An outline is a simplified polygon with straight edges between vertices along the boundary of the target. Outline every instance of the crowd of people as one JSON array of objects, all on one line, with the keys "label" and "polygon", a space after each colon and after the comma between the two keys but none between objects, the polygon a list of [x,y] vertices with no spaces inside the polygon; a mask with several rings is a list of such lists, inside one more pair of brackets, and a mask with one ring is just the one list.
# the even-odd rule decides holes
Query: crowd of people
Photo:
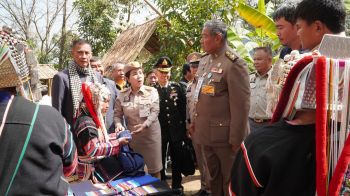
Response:
[{"label": "crowd of people", "polygon": [[[2,121],[0,128],[0,150],[0,168],[0,193],[7,195],[35,194],[62,195],[66,194],[68,184],[61,176],[77,175],[79,181],[90,180],[95,183],[103,183],[123,176],[123,169],[118,158],[123,146],[128,146],[143,157],[146,171],[151,175],[165,181],[170,177],[166,169],[170,158],[171,164],[171,188],[175,190],[177,195],[183,195],[182,176],[182,148],[184,140],[191,140],[195,153],[196,161],[200,174],[201,189],[194,195],[202,196],[255,195],[316,195],[315,120],[316,110],[296,110],[291,118],[285,120],[281,114],[272,114],[267,111],[266,85],[271,74],[273,63],[273,54],[269,46],[256,47],[253,52],[255,71],[249,75],[247,64],[227,42],[227,25],[220,20],[214,19],[206,22],[203,26],[200,43],[205,54],[194,52],[187,56],[182,72],[183,77],[180,82],[171,81],[172,60],[166,56],[160,57],[154,64],[152,70],[145,74],[141,64],[137,62],[117,62],[105,68],[100,59],[92,55],[92,46],[86,41],[81,39],[73,41],[71,49],[72,60],[67,68],[54,76],[52,87],[52,107],[36,105],[16,95],[16,86],[0,86],[0,114]],[[325,34],[339,34],[345,31],[345,5],[339,0],[302,0],[284,2],[273,14],[279,39],[284,47],[279,56],[282,60],[295,49],[301,53],[316,51]],[[279,102],[276,110],[284,111],[288,98]]]}]

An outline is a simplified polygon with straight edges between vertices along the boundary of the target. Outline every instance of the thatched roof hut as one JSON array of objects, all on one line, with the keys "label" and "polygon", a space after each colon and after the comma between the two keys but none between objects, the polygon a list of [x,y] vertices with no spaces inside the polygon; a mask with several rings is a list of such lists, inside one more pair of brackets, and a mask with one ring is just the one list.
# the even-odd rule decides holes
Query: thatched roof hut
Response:
[{"label": "thatched roof hut", "polygon": [[39,72],[38,70],[39,79],[43,85],[47,85],[48,89],[48,94],[51,95],[52,80],[55,74],[59,72],[51,65],[49,64],[39,64]]},{"label": "thatched roof hut", "polygon": [[39,64],[39,79],[41,80],[45,80],[52,79],[54,75],[58,72],[52,65],[48,64]]},{"label": "thatched roof hut", "polygon": [[127,62],[134,61],[138,57],[140,53],[145,53],[153,54],[159,51],[160,47],[159,42],[157,36],[154,34],[157,24],[158,17],[154,19],[149,21],[145,23],[126,30],[121,33],[116,40],[111,48],[107,52],[102,59],[102,63],[105,68],[110,66],[114,63],[119,62]]}]

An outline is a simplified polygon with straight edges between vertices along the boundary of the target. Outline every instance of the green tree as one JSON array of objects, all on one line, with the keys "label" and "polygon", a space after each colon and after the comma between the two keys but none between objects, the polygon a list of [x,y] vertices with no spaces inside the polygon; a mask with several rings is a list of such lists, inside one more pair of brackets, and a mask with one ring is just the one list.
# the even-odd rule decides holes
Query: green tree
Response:
[{"label": "green tree", "polygon": [[[63,44],[53,50],[53,54],[52,54],[55,58],[52,60],[55,62],[54,67],[59,70],[65,69],[68,65],[69,61],[72,59],[71,56],[71,45],[72,41],[79,38],[79,36],[73,32],[71,31],[66,31],[64,37],[65,35],[65,40]],[[56,43],[60,43],[62,36],[59,34],[58,34],[53,37],[53,38]],[[60,63],[59,61],[59,57],[60,58],[62,59]]]},{"label": "green tree", "polygon": [[74,3],[77,9],[79,14],[78,29],[81,36],[92,44],[93,54],[101,56],[103,54],[112,46],[116,38],[118,33],[121,32],[122,28],[129,24],[131,17],[131,15],[140,4],[138,0],[76,0]]},{"label": "green tree", "polygon": [[203,25],[206,21],[215,17],[223,19],[225,22],[228,21],[227,14],[227,10],[222,9],[230,5],[224,0],[205,0],[201,1],[193,0],[180,0],[176,1],[168,0],[156,0],[157,5],[165,15],[165,18],[171,23],[171,27],[164,21],[160,20],[156,32],[159,38],[161,45],[161,52],[147,63],[149,66],[156,61],[157,58],[164,55],[169,56],[172,60],[174,65],[173,78],[178,80],[181,76],[181,65],[185,63],[185,59],[188,54],[194,51],[200,51],[201,49],[200,43],[201,33]]},{"label": "green tree", "polygon": [[274,49],[277,50],[279,46],[278,38],[275,34],[275,26],[273,21],[266,14],[267,10],[271,10],[271,7],[275,5],[276,1],[270,1],[269,5],[270,7],[266,7],[264,0],[259,0],[256,8],[250,6],[242,0],[229,1],[221,0],[205,0],[201,1],[193,0],[180,0],[176,1],[168,0],[155,0],[158,6],[164,14],[166,19],[171,23],[171,26],[161,20],[156,31],[161,43],[161,52],[147,65],[151,65],[159,56],[166,55],[170,57],[174,62],[175,66],[175,73],[172,74],[175,79],[179,79],[181,75],[181,66],[185,61],[185,57],[191,52],[201,50],[200,43],[201,31],[205,21],[215,18],[221,19],[229,26],[228,39],[231,46],[236,49],[239,54],[247,61],[248,65],[252,68],[253,61],[250,53],[253,48],[258,46],[269,45]]},{"label": "green tree", "polygon": [[117,30],[113,26],[113,19],[116,17],[118,8],[114,7],[113,2],[108,0],[78,0],[74,2],[79,14],[78,29],[81,36],[92,44],[92,47],[94,55],[98,55],[102,53],[112,45],[115,39],[117,34]]}]

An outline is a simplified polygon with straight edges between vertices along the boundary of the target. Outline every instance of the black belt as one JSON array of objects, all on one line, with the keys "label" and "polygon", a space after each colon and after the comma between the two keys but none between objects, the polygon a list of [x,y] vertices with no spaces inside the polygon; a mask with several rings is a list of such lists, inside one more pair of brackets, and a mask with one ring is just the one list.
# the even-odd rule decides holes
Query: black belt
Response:
[{"label": "black belt", "polygon": [[249,118],[256,123],[262,123],[269,122],[272,120],[270,119],[263,119]]}]

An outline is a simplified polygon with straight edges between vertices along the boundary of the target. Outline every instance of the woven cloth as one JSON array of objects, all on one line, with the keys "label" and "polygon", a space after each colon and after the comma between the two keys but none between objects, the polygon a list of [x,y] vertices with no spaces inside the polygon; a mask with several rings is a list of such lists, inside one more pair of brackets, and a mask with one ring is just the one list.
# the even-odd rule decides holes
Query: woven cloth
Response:
[{"label": "woven cloth", "polygon": [[81,67],[73,61],[72,60],[69,64],[68,68],[69,76],[69,83],[72,95],[73,107],[73,117],[76,119],[80,101],[82,99],[81,90],[81,81],[79,75],[79,73],[87,77],[86,81],[90,81],[93,82],[97,81],[96,77],[90,67],[84,68]]}]

